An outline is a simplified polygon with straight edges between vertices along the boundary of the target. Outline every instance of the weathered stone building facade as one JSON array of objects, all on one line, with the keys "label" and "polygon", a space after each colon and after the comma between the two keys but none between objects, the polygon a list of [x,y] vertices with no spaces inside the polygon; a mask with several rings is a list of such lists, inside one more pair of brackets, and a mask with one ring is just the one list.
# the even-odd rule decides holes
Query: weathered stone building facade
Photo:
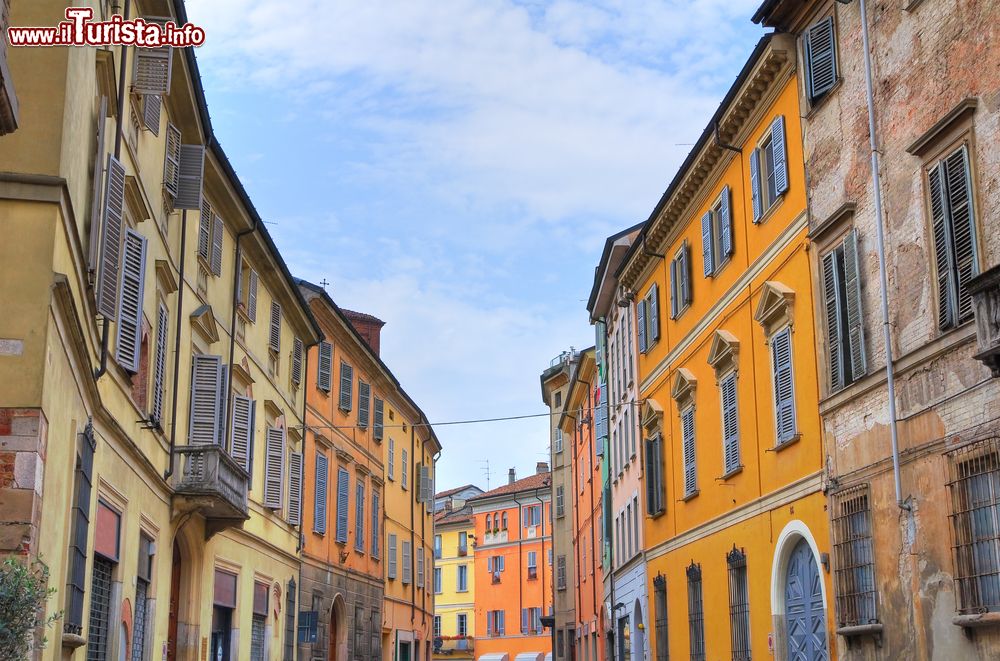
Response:
[{"label": "weathered stone building facade", "polygon": [[969,280],[1000,262],[1000,51],[995,44],[1000,3],[904,0],[868,3],[875,137],[880,160],[888,301],[888,325],[895,377],[901,502],[897,502],[892,452],[878,254],[860,2],[769,0],[758,9],[753,21],[796,35],[804,74],[800,88],[819,340],[820,398],[827,458],[838,657],[854,659],[996,658],[1000,653],[1000,570],[997,514],[1000,496],[1000,383],[977,359]]}]

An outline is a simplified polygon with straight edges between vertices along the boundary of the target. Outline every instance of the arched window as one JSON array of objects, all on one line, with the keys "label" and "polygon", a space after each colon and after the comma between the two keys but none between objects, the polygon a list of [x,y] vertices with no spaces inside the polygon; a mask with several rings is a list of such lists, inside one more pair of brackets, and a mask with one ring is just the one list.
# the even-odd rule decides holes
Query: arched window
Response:
[{"label": "arched window", "polygon": [[508,526],[508,522],[507,513],[505,512],[503,513],[502,514],[502,520],[501,529],[503,530],[507,530]]},{"label": "arched window", "polygon": [[491,515],[487,513],[486,520],[485,530],[488,532],[492,530],[491,523]]}]

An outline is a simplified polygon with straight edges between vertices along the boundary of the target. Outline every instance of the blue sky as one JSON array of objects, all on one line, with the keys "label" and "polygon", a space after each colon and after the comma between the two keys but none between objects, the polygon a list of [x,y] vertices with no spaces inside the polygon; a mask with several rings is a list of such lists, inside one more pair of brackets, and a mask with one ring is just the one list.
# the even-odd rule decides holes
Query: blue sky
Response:
[{"label": "blue sky", "polygon": [[[341,306],[374,314],[387,322],[382,334],[382,356],[432,422],[543,413],[538,375],[563,349],[594,344],[585,306],[604,238],[646,218],[763,31],[748,20],[760,0],[297,0],[187,0],[189,19],[207,30],[207,43],[197,52],[215,130],[294,274],[312,281],[329,280],[331,295]],[[548,454],[547,419],[436,428],[444,449],[438,469],[438,489],[472,482],[486,486],[479,461],[489,460],[496,487],[512,466],[524,477]]]}]

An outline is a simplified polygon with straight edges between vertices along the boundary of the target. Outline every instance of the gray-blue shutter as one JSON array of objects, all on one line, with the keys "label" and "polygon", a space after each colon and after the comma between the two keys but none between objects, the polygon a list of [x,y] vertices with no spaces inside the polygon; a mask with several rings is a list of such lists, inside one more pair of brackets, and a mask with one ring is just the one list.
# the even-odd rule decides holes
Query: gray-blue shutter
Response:
[{"label": "gray-blue shutter", "polygon": [[96,147],[93,165],[93,175],[91,193],[91,205],[89,221],[88,248],[88,267],[92,270],[96,269],[101,226],[102,222],[103,198],[102,199],[103,172],[105,157],[105,133],[108,109],[108,98],[102,95],[98,110],[95,141]]},{"label": "gray-blue shutter", "polygon": [[258,285],[259,276],[255,270],[250,269],[248,280],[247,314],[251,322],[255,322],[256,320]]},{"label": "gray-blue shutter", "polygon": [[387,568],[387,578],[394,579],[397,577],[397,536],[391,533],[388,535],[387,550],[388,559]]},{"label": "gray-blue shutter", "polygon": [[205,148],[201,144],[180,145],[177,181],[177,189],[173,207],[182,210],[199,210],[202,205]]},{"label": "gray-blue shutter", "polygon": [[301,525],[302,498],[303,476],[303,458],[301,453],[295,452],[291,452],[289,456],[289,473],[288,482],[289,486],[288,493],[288,515],[287,519],[289,524],[296,526]]},{"label": "gray-blue shutter", "polygon": [[640,353],[645,353],[647,349],[646,326],[645,317],[646,319],[645,301],[644,299],[639,301],[637,308],[637,317],[638,321],[637,325],[638,339],[638,345]]},{"label": "gray-blue shutter", "polygon": [[694,408],[689,408],[681,414],[682,434],[682,446],[684,473],[684,496],[692,495],[697,489],[694,417]]},{"label": "gray-blue shutter", "polygon": [[356,482],[355,523],[355,548],[359,551],[364,551],[365,547],[365,542],[364,525],[365,519],[364,515],[365,497],[365,485],[363,479],[359,476]]},{"label": "gray-blue shutter", "polygon": [[229,366],[224,364],[220,368],[220,383],[219,406],[219,423],[217,444],[222,447],[226,447],[226,431],[228,424],[228,419],[227,414],[230,395],[229,378]]},{"label": "gray-blue shutter", "polygon": [[359,380],[359,395],[358,426],[363,429],[367,428],[369,423],[370,403],[371,392],[369,383]]},{"label": "gray-blue shutter", "polygon": [[118,291],[124,209],[124,193],[126,172],[121,163],[113,154],[108,154],[108,161],[106,182],[101,230],[96,298],[98,312],[105,318],[112,321],[118,321]]},{"label": "gray-blue shutter", "polygon": [[168,313],[166,308],[161,302],[158,306],[156,337],[156,346],[154,360],[153,386],[151,416],[153,422],[160,425],[163,414],[163,399],[165,376],[166,346],[168,330]]},{"label": "gray-blue shutter", "polygon": [[681,307],[680,300],[680,289],[678,276],[677,259],[676,257],[670,261],[670,286],[671,308],[671,319],[676,318]]},{"label": "gray-blue shutter", "polygon": [[372,495],[371,516],[372,520],[371,543],[371,552],[372,556],[378,558],[380,551],[379,543],[380,541],[380,493],[373,486]]},{"label": "gray-blue shutter", "polygon": [[303,355],[303,344],[301,340],[297,338],[293,338],[293,346],[291,366],[291,380],[294,385],[300,385],[302,377]]},{"label": "gray-blue shutter", "polygon": [[268,427],[266,431],[265,446],[264,506],[271,509],[280,510],[282,506],[282,501],[284,482],[285,438],[285,429]]},{"label": "gray-blue shutter", "polygon": [[731,373],[723,379],[720,385],[721,392],[725,470],[726,475],[734,471],[740,466],[738,418],[737,401],[737,378],[735,373]]},{"label": "gray-blue shutter", "polygon": [[180,129],[172,124],[168,123],[167,128],[165,144],[164,179],[163,184],[167,191],[173,198],[177,197],[179,187],[181,152],[181,146],[182,135]]},{"label": "gray-blue shutter", "polygon": [[150,94],[167,95],[171,89],[173,50],[169,45],[156,48],[135,48],[135,66],[132,87],[134,93],[143,95]]},{"label": "gray-blue shutter", "polygon": [[731,192],[729,186],[725,186],[722,191],[719,208],[718,229],[720,236],[720,245],[721,255],[718,257],[720,262],[732,255],[734,246],[733,243],[733,230],[731,212]]},{"label": "gray-blue shutter", "polygon": [[142,104],[143,126],[155,136],[159,136],[159,129],[161,114],[161,96],[154,94],[150,94],[142,96]]},{"label": "gray-blue shutter", "polygon": [[189,444],[216,444],[218,437],[219,409],[221,365],[221,356],[196,354],[192,358],[191,401],[189,415]]},{"label": "gray-blue shutter", "polygon": [[759,223],[763,212],[762,207],[762,197],[760,173],[760,149],[754,149],[750,155],[750,185],[752,197],[753,223]]},{"label": "gray-blue shutter", "polygon": [[317,385],[322,391],[329,392],[331,389],[332,359],[332,345],[325,341],[320,343],[319,347],[318,366]]},{"label": "gray-blue shutter", "polygon": [[230,453],[234,460],[245,470],[249,472],[249,457],[252,434],[252,412],[254,403],[252,399],[239,395],[234,395],[230,425]]},{"label": "gray-blue shutter", "polygon": [[139,366],[142,330],[144,286],[147,241],[145,237],[129,228],[125,234],[119,295],[119,315],[116,340],[116,361],[127,370],[136,374],[139,370]]},{"label": "gray-blue shutter", "polygon": [[212,226],[212,207],[208,200],[203,195],[199,224],[198,251],[198,255],[207,261],[210,257]]},{"label": "gray-blue shutter", "polygon": [[778,115],[773,121],[771,127],[771,134],[774,162],[774,172],[776,193],[780,195],[787,191],[789,186],[788,177],[785,131],[785,123],[783,115]]},{"label": "gray-blue shutter", "polygon": [[705,278],[714,274],[714,252],[712,212],[708,211],[701,218],[702,231],[703,261],[703,271]]},{"label": "gray-blue shutter", "polygon": [[851,364],[852,368],[852,377],[855,381],[865,374],[867,370],[860,283],[860,269],[857,230],[852,230],[844,239],[844,244],[845,295]]},{"label": "gray-blue shutter", "polygon": [[685,242],[680,254],[678,264],[678,272],[680,277],[681,293],[681,300],[683,305],[689,305],[692,301],[691,265],[690,250],[690,246]]},{"label": "gray-blue shutter", "polygon": [[528,633],[529,629],[529,608],[521,608],[521,633],[524,634]]},{"label": "gray-blue shutter", "polygon": [[979,273],[976,256],[977,251],[973,209],[972,190],[967,148],[963,145],[944,160],[946,174],[948,213],[951,226],[956,273],[957,303],[957,320],[960,324],[973,316],[971,295],[968,290],[968,282]]},{"label": "gray-blue shutter", "polygon": [[374,439],[378,441],[383,439],[384,435],[384,401],[376,396],[374,399],[374,411],[373,434]]},{"label": "gray-blue shutter", "polygon": [[774,372],[774,380],[777,445],[791,440],[795,436],[796,430],[794,396],[794,376],[792,370],[792,365],[790,329],[786,328],[771,338],[772,361]]},{"label": "gray-blue shutter", "polygon": [[842,299],[839,291],[838,268],[836,257],[836,250],[832,250],[822,258],[824,302],[826,317],[829,364],[831,391],[841,390],[845,383],[844,366],[842,352],[841,324],[842,314]]},{"label": "gray-blue shutter", "polygon": [[647,309],[647,313],[649,329],[649,336],[647,339],[647,343],[658,340],[660,336],[659,319],[659,307],[658,303],[659,297],[658,288],[658,284],[653,283],[649,295],[649,303]]},{"label": "gray-blue shutter", "polygon": [[340,371],[339,408],[343,411],[348,412],[352,409],[353,397],[353,367],[342,361]]},{"label": "gray-blue shutter", "polygon": [[329,477],[328,466],[328,460],[326,456],[320,452],[316,452],[314,509],[315,513],[313,525],[313,530],[320,534],[325,534],[327,529],[328,478]]},{"label": "gray-blue shutter", "polygon": [[804,40],[805,52],[805,65],[807,80],[808,93],[810,101],[814,102],[833,87],[837,80],[837,73],[834,20],[832,15],[815,24],[806,31]]},{"label": "gray-blue shutter", "polygon": [[280,353],[281,335],[281,327],[282,309],[280,304],[276,301],[272,301],[269,328],[269,350],[275,353]]},{"label": "gray-blue shutter", "polygon": [[349,475],[346,469],[338,468],[337,495],[337,514],[336,537],[336,542],[346,543],[348,536],[348,517],[349,495]]},{"label": "gray-blue shutter", "polygon": [[212,273],[216,276],[221,276],[222,270],[222,262],[224,242],[224,222],[222,218],[216,214],[213,219],[212,234],[212,249],[210,263]]}]

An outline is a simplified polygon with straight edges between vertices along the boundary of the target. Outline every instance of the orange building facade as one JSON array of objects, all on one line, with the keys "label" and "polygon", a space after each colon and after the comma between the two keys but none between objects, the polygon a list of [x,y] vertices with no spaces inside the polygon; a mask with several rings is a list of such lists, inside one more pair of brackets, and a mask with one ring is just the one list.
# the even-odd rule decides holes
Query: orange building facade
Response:
[{"label": "orange building facade", "polygon": [[475,609],[476,653],[479,661],[541,661],[552,653],[551,633],[542,627],[541,618],[551,614],[553,589],[551,476],[547,463],[540,462],[534,475],[516,481],[512,470],[507,484],[470,499],[474,519],[475,559],[474,568],[477,586]]}]

